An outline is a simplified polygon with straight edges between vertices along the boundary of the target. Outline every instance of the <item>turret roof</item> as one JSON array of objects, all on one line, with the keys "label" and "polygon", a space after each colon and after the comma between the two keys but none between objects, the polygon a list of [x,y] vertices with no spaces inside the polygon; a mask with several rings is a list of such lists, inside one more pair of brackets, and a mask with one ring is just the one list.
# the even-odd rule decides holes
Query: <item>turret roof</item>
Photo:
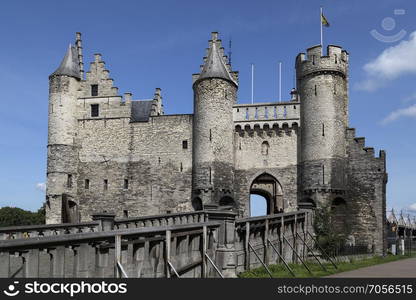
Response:
[{"label": "turret roof", "polygon": [[71,44],[70,44],[64,58],[63,59],[60,65],[55,72],[54,72],[49,76],[64,75],[65,75],[77,78],[77,79],[81,79],[80,75],[79,62],[77,51],[75,47],[71,46]]},{"label": "turret roof", "polygon": [[219,78],[227,80],[232,82],[237,85],[236,81],[233,77],[225,64],[223,56],[220,51],[221,46],[220,41],[213,37],[209,50],[208,48],[208,54],[204,64],[201,72],[197,80],[198,81],[202,79],[209,78]]}]

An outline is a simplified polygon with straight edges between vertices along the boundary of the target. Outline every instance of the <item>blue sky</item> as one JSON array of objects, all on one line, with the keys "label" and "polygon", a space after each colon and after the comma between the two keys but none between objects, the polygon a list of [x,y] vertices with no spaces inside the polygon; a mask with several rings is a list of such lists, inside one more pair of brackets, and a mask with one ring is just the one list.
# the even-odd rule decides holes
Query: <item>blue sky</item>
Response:
[{"label": "blue sky", "polygon": [[[319,7],[323,5],[325,14],[331,26],[324,29],[324,44],[341,44],[350,54],[350,127],[356,127],[358,136],[366,136],[366,145],[386,150],[389,177],[388,190],[388,208],[416,208],[416,199],[411,187],[416,181],[416,141],[414,133],[416,122],[416,45],[415,23],[416,2],[395,0],[343,1],[209,1],[114,1],[15,1],[1,1],[0,12],[2,45],[0,49],[0,81],[2,85],[0,115],[0,206],[11,205],[33,210],[41,206],[45,196],[38,184],[45,182],[47,123],[48,77],[58,66],[69,43],[74,41],[75,31],[83,33],[84,58],[87,69],[94,53],[101,53],[120,93],[132,92],[135,99],[152,97],[155,87],[161,87],[167,114],[192,112],[192,99],[191,74],[198,72],[211,31],[219,31],[226,47],[231,36],[233,45],[232,60],[233,68],[240,71],[239,102],[250,102],[250,64],[254,63],[256,68],[255,101],[277,100],[277,62],[283,62],[283,94],[286,99],[293,84],[294,59],[299,52],[319,43]],[[397,42],[381,41],[397,34]],[[371,34],[372,29],[378,31],[378,39]]]}]

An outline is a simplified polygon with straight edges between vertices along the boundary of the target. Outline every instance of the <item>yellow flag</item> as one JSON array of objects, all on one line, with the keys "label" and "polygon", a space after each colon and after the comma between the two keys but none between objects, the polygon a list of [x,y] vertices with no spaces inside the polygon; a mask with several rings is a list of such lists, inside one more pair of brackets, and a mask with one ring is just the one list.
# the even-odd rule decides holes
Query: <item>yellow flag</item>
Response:
[{"label": "yellow flag", "polygon": [[321,21],[323,26],[327,27],[331,26],[330,25],[328,21],[324,15],[323,14],[322,12],[321,14]]}]

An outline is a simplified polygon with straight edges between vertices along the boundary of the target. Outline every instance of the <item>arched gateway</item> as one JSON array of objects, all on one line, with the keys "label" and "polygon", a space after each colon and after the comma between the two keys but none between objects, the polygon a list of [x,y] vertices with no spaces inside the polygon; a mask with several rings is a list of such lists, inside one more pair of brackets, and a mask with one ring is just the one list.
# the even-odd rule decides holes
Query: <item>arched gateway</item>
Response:
[{"label": "arched gateway", "polygon": [[260,195],[266,199],[267,208],[266,213],[268,214],[272,214],[276,213],[281,212],[285,209],[284,205],[282,188],[278,180],[273,176],[267,173],[263,173],[253,180],[250,189],[250,195]]}]

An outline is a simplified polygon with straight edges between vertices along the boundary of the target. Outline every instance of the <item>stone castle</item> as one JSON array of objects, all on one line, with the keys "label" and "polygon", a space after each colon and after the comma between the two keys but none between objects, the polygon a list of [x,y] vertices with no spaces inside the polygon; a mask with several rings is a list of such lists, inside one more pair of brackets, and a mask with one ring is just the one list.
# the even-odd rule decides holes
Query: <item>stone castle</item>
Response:
[{"label": "stone castle", "polygon": [[314,46],[296,57],[296,87],[291,92],[291,99],[287,101],[249,104],[239,104],[237,100],[238,72],[232,70],[217,33],[213,32],[199,74],[193,74],[194,114],[164,115],[161,90],[156,88],[153,99],[132,100],[132,93],[119,94],[100,54],[96,54],[89,71],[84,73],[81,34],[77,33],[75,46],[70,46],[60,66],[49,78],[49,116],[46,211],[48,223],[74,223],[90,220],[92,213],[105,211],[114,213],[121,218],[189,211],[211,208],[233,210],[241,216],[250,216],[250,194],[259,194],[267,199],[267,214],[326,206],[331,208],[337,226],[346,230],[355,243],[366,242],[379,251],[383,248],[387,176],[384,150],[376,158],[373,148],[366,147],[364,137],[355,137],[355,129],[348,126],[348,53],[339,46],[329,45],[325,54],[320,46]]}]

